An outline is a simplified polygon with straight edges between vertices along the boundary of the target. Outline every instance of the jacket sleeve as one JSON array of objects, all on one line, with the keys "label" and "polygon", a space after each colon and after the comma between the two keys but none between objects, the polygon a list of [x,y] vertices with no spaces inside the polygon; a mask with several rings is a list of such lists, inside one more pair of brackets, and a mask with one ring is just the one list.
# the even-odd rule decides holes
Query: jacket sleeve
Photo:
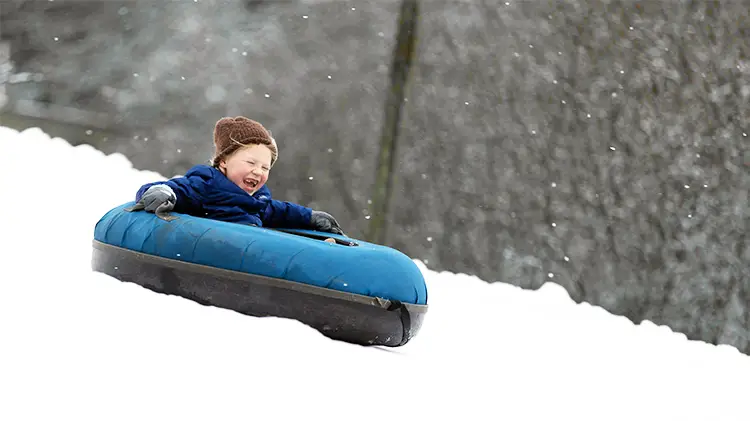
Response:
[{"label": "jacket sleeve", "polygon": [[182,176],[173,178],[165,181],[159,181],[146,184],[140,187],[136,194],[135,202],[139,201],[142,196],[151,186],[165,184],[172,188],[176,196],[175,212],[196,215],[202,211],[202,202],[198,191],[193,184],[196,180],[190,180],[194,177],[186,177]]},{"label": "jacket sleeve", "polygon": [[265,207],[261,213],[261,218],[264,226],[271,228],[287,228],[310,229],[310,220],[312,213],[312,209],[301,205],[289,202],[275,200],[268,198]]}]

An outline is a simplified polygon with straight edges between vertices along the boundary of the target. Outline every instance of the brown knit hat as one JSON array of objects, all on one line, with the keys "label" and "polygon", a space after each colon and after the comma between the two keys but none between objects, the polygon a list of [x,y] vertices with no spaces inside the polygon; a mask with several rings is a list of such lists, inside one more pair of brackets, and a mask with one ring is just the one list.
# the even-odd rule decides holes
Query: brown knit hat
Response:
[{"label": "brown knit hat", "polygon": [[218,168],[220,162],[227,157],[243,146],[254,145],[265,145],[272,151],[271,167],[275,163],[278,157],[278,147],[269,130],[257,122],[242,116],[236,117],[225,117],[218,120],[214,129],[214,135],[215,152],[212,161],[212,165]]}]

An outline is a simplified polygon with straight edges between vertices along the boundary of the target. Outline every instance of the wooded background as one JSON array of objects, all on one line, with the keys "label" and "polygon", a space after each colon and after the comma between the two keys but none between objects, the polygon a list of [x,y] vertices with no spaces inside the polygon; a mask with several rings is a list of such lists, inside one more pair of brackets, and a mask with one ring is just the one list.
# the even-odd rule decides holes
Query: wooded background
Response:
[{"label": "wooded background", "polygon": [[25,0],[0,3],[0,124],[18,128],[39,126],[74,143],[89,143],[107,153],[122,152],[139,168],[158,171],[169,178],[211,158],[213,123],[222,116],[244,115],[262,121],[278,139],[281,155],[268,183],[275,197],[333,213],[350,236],[380,242],[426,262],[429,268],[474,274],[489,282],[505,282],[533,289],[546,282],[560,283],[576,301],[586,301],[636,321],[647,319],[707,342],[729,344],[750,353],[750,250],[748,246],[750,170],[750,2],[713,1],[444,1],[440,0],[314,1],[111,1]]}]

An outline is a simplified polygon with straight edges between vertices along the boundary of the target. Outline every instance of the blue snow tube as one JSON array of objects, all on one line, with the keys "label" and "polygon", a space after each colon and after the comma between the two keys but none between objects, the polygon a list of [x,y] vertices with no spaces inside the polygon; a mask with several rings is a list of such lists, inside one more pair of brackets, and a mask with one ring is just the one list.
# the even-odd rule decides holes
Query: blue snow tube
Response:
[{"label": "blue snow tube", "polygon": [[[400,322],[415,325],[402,327],[401,335],[393,332],[390,339],[380,338],[381,332],[362,335],[351,342],[401,346],[418,331],[427,308],[427,288],[421,271],[409,257],[395,249],[337,235],[298,229],[271,229],[207,219],[173,212],[175,219],[167,221],[145,211],[126,211],[135,203],[129,202],[110,210],[95,224],[93,269],[164,292],[163,278],[170,277],[179,284],[169,294],[192,288],[192,299],[211,305],[217,305],[252,315],[268,315],[301,319],[295,310],[286,316],[279,307],[295,307],[294,301],[252,306],[247,297],[232,300],[224,297],[221,304],[212,303],[211,297],[223,292],[189,284],[212,277],[224,280],[212,289],[233,290],[233,294],[276,294],[276,300],[300,299],[305,312],[313,312],[317,315],[307,323],[326,333],[331,333],[338,320],[319,320],[324,313],[344,309],[339,321],[355,318],[358,310],[365,312],[358,317],[372,317],[365,308],[345,309],[351,303],[374,307],[393,313],[401,313]],[[338,326],[338,335],[347,341],[346,326]],[[363,330],[361,323],[349,328]],[[171,268],[168,276],[163,270]],[[316,308],[316,302],[322,306],[327,308]]]}]

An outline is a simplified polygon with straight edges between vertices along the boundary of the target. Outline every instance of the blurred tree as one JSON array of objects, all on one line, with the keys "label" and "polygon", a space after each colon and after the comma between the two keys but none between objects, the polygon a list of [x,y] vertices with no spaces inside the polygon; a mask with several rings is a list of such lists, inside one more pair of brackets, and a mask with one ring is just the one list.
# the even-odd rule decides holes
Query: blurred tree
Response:
[{"label": "blurred tree", "polygon": [[750,72],[747,9],[741,2],[674,2],[577,1],[573,2],[425,2],[420,19],[420,40],[411,91],[405,111],[401,156],[396,188],[407,200],[394,202],[393,245],[429,262],[430,267],[476,274],[489,282],[500,281],[535,289],[548,280],[565,286],[575,300],[591,302],[637,322],[648,319],[709,342],[731,344],[750,352],[750,273],[747,235],[750,143],[748,139]]},{"label": "blurred tree", "polygon": [[393,181],[395,174],[397,147],[403,105],[417,38],[418,6],[418,0],[402,0],[396,41],[393,48],[393,56],[390,68],[390,83],[389,90],[385,103],[383,126],[381,134],[372,203],[371,218],[367,240],[373,242],[381,244],[386,243],[388,214],[390,209],[390,202],[393,195]]}]

